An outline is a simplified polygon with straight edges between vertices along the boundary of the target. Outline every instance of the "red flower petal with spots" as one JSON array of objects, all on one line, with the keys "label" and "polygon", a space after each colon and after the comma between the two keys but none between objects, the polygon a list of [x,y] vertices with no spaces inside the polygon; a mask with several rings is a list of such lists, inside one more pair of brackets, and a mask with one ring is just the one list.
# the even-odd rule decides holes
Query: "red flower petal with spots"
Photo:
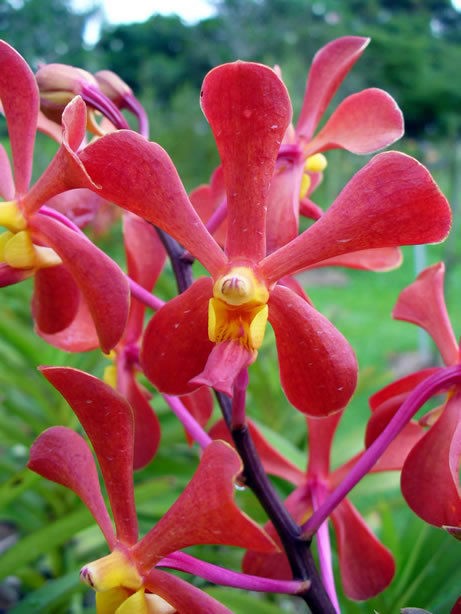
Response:
[{"label": "red flower petal with spots", "polygon": [[298,410],[311,416],[325,416],[345,408],[355,389],[357,374],[357,365],[354,353],[347,341],[329,321],[295,293],[282,286],[276,286],[271,293],[269,301],[269,320],[274,330],[276,339],[282,386],[289,400]]},{"label": "red flower petal with spots", "polygon": [[134,429],[132,409],[124,398],[104,382],[82,371],[64,367],[41,367],[41,371],[48,380],[62,395],[73,409],[89,438],[92,444],[100,466],[109,497],[119,540],[128,545],[135,543],[137,539],[137,520],[134,502],[134,491],[132,478]]},{"label": "red flower petal with spots", "polygon": [[208,278],[201,278],[196,281],[184,292],[170,301],[153,316],[145,330],[141,352],[141,362],[146,377],[162,392],[175,395],[186,395],[198,388],[201,384],[189,384],[190,380],[203,371],[209,356],[215,345],[208,339],[208,302],[212,295],[212,281]]},{"label": "red flower petal with spots", "polygon": [[228,230],[226,250],[230,259],[237,257],[256,261],[265,255],[266,199],[280,145],[291,118],[291,103],[284,84],[272,69],[259,64],[238,61],[219,66],[208,73],[203,82],[201,96],[201,106],[213,132],[221,158],[227,197]]},{"label": "red flower petal with spots", "polygon": [[102,496],[96,467],[93,456],[85,440],[79,435],[67,427],[56,426],[46,430],[36,439],[31,448],[28,468],[49,480],[56,482],[70,489],[78,495],[88,508],[101,529],[110,547],[115,545],[116,540],[111,521]]}]

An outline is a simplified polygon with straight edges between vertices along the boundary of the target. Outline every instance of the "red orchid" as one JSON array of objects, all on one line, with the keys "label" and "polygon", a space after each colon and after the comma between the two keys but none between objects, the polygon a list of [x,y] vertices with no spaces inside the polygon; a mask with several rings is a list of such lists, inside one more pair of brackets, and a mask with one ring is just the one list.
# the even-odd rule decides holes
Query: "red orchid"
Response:
[{"label": "red orchid", "polygon": [[277,284],[280,279],[331,258],[360,250],[442,240],[448,232],[451,218],[448,204],[425,168],[410,157],[394,152],[380,154],[354,176],[325,215],[297,238],[266,257],[266,200],[281,141],[291,118],[291,106],[285,87],[274,71],[262,65],[244,62],[221,65],[209,73],[203,84],[201,104],[214,134],[221,157],[228,204],[228,229],[225,251],[221,250],[196,213],[168,156],[162,148],[129,131],[104,136],[81,152],[80,158],[94,182],[101,186],[101,195],[157,225],[176,239],[203,264],[213,278],[200,278],[185,292],[168,303],[154,315],[145,333],[141,358],[146,376],[162,391],[171,394],[185,394],[205,383],[231,395],[235,376],[254,359],[263,339],[267,319],[275,331],[283,387],[290,402],[301,411],[316,416],[326,415],[344,407],[355,389],[356,361],[350,346],[332,324],[292,290]]},{"label": "red orchid", "polygon": [[[133,410],[135,424],[134,469],[138,469],[149,463],[155,454],[160,441],[160,427],[158,419],[149,402],[151,395],[137,380],[137,375],[141,370],[139,362],[139,348],[144,325],[145,304],[132,295],[127,325],[121,339],[111,353],[114,364],[106,368],[104,379],[128,400]],[[123,213],[123,234],[127,264],[127,271],[130,278],[146,291],[151,292],[165,263],[166,253],[155,229],[139,217],[129,213]],[[208,390],[203,387],[181,399],[191,414],[203,425],[208,421],[213,408],[212,399]]]},{"label": "red orchid", "polygon": [[181,579],[155,567],[166,556],[180,549],[197,544],[225,544],[271,552],[275,546],[271,539],[249,518],[239,510],[234,501],[234,481],[243,468],[238,455],[225,442],[214,442],[205,449],[199,467],[184,492],[160,520],[143,538],[139,540],[132,478],[134,430],[133,414],[127,401],[110,387],[94,377],[75,369],[45,366],[41,371],[67,400],[78,417],[93,446],[107,490],[116,528],[115,534],[101,493],[96,466],[88,445],[80,435],[65,427],[53,427],[43,432],[33,444],[28,465],[33,471],[74,491],[88,507],[107,540],[111,554],[87,565],[81,570],[81,577],[97,591],[96,601],[98,613],[165,611],[198,614],[206,612],[219,614],[230,611],[209,596]]},{"label": "red orchid", "polygon": [[95,187],[75,153],[85,134],[86,109],[82,100],[76,97],[64,110],[62,143],[46,171],[29,190],[34,144],[39,108],[39,96],[33,73],[20,55],[5,42],[0,41],[0,97],[8,125],[12,154],[14,181],[5,151],[0,157],[0,192],[7,202],[0,203],[0,225],[8,229],[0,237],[0,285],[10,285],[34,274],[35,282],[32,310],[37,331],[41,336],[52,335],[66,328],[84,311],[90,315],[96,329],[100,344],[104,351],[109,351],[117,342],[123,332],[128,312],[129,290],[125,277],[117,265],[100,250],[75,231],[44,213],[40,208],[52,197],[71,188]]},{"label": "red orchid", "polygon": [[[304,100],[297,126],[289,125],[280,149],[267,201],[266,249],[269,253],[296,237],[299,229],[299,213],[317,220],[324,212],[307,198],[319,184],[326,161],[320,152],[335,148],[345,149],[358,154],[368,154],[389,145],[403,135],[403,117],[395,101],[384,91],[372,88],[350,96],[343,101],[317,135],[313,136],[322,116],[347,73],[362,54],[370,39],[352,36],[347,36],[335,40],[324,46],[314,57],[307,82]],[[212,176],[209,185],[202,185],[191,192],[190,199],[219,243],[223,243],[225,238],[226,198],[222,170],[219,166]],[[380,271],[388,270],[401,264],[401,254],[398,247],[384,247],[341,255],[315,266],[339,266]]]},{"label": "red orchid", "polygon": [[[461,454],[461,391],[456,387],[450,389],[443,404],[430,411],[419,420],[420,428],[429,427],[422,438],[413,448],[403,466],[401,480],[402,493],[411,509],[426,522],[438,526],[461,526],[461,494],[458,471]],[[393,318],[416,324],[428,332],[439,350],[445,367],[428,368],[405,376],[376,393],[370,400],[372,415],[368,425],[366,442],[369,446],[383,429],[413,389],[435,372],[460,364],[460,351],[448,315],[444,297],[444,263],[438,263],[424,270],[411,285],[402,291],[393,311]]]},{"label": "red orchid", "polygon": [[[313,219],[318,219],[323,213],[308,197],[322,180],[322,172],[327,164],[322,152],[333,149],[344,149],[356,154],[369,154],[389,145],[403,136],[403,116],[394,99],[383,90],[371,88],[349,96],[342,101],[322,128],[315,134],[322,117],[346,75],[365,50],[370,39],[356,36],[345,36],[332,41],[320,49],[313,59],[306,83],[304,99],[296,126],[290,125],[286,133],[278,158],[274,177],[268,197],[267,248],[270,253],[298,235],[299,213]],[[387,254],[390,267],[399,264],[395,248]]]},{"label": "red orchid", "polygon": [[[342,414],[338,414],[324,418],[307,418],[309,438],[309,459],[307,469],[305,473],[281,455],[263,436],[253,423],[249,423],[251,434],[266,471],[295,485],[296,489],[290,494],[285,503],[288,510],[297,523],[303,524],[329,493],[333,491],[360,457],[361,453],[334,470],[330,470],[330,456],[334,435]],[[394,573],[394,563],[391,553],[374,536],[359,513],[349,500],[345,499],[334,509],[331,519],[336,535],[340,573],[344,591],[348,597],[359,600],[368,599],[382,591],[390,582]],[[282,553],[262,554],[248,551],[242,564],[246,573],[281,579],[291,579],[291,571],[286,556]],[[409,429],[394,442],[371,472],[379,472],[400,469],[408,452],[422,434],[417,427]],[[326,543],[320,539],[319,530],[317,546],[321,562],[321,569],[326,588],[334,583],[328,580],[327,560],[329,555],[328,537]],[[209,433],[215,438],[229,440],[229,434],[223,422],[218,422]],[[277,542],[277,537],[270,522],[265,528]],[[335,600],[334,589],[329,596]]]}]

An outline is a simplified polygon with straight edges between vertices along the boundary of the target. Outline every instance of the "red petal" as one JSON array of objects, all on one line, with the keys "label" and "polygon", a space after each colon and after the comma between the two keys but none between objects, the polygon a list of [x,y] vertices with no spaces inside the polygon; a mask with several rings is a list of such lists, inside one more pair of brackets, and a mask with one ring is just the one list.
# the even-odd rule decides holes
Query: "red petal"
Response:
[{"label": "red petal", "polygon": [[[163,268],[166,258],[166,252],[155,229],[149,224],[137,216],[126,213],[123,218],[123,232],[127,263],[128,275],[146,290],[151,291]],[[130,312],[127,327],[124,334],[124,340],[128,342],[137,341],[141,335],[143,328],[145,305],[134,298],[131,298]]]},{"label": "red petal", "polygon": [[401,292],[393,312],[393,317],[398,320],[404,320],[415,324],[425,329],[431,335],[442,355],[444,361],[447,366],[455,365],[458,361],[458,346],[447,311],[444,295],[444,279],[445,267],[444,263],[439,263],[425,269],[419,274],[416,280]]},{"label": "red petal", "polygon": [[44,238],[45,243],[56,251],[73,277],[87,303],[95,324],[103,351],[107,353],[117,344],[123,333],[127,321],[129,304],[129,286],[125,275],[114,261],[90,242],[85,236],[73,231],[51,218],[43,215],[35,215],[30,223],[31,229]]},{"label": "red petal", "polygon": [[141,361],[145,375],[160,391],[168,394],[179,395],[187,394],[198,388],[198,385],[193,385],[188,382],[203,370],[214,345],[208,338],[208,302],[212,295],[212,281],[208,278],[200,278],[187,290],[170,301],[157,312],[150,321],[144,333],[141,355]]},{"label": "red petal", "polygon": [[285,275],[294,273],[332,257],[364,249],[390,247],[440,241],[448,234],[451,222],[451,212],[447,201],[425,167],[414,159],[398,152],[385,152],[376,156],[352,178],[326,213],[300,236],[262,261],[262,273],[270,284]]},{"label": "red petal", "polygon": [[[225,203],[227,209],[227,202],[222,167],[218,166],[213,173],[211,177],[210,184],[206,184],[199,186],[189,194],[190,200],[204,223],[208,223],[211,216],[219,207]],[[219,245],[224,246],[227,232],[227,210],[224,219],[212,233]]]},{"label": "red petal", "polygon": [[357,374],[357,365],[354,353],[346,340],[328,320],[297,295],[282,286],[276,286],[271,293],[269,301],[269,319],[275,331],[282,386],[290,402],[300,411],[314,417],[325,416],[344,408],[355,390]]},{"label": "red petal", "polygon": [[[305,479],[305,473],[289,461],[281,454],[267,441],[254,423],[249,419],[248,426],[252,439],[265,470],[268,474],[280,477],[295,485],[301,484]],[[209,434],[213,439],[221,439],[226,441],[233,446],[233,441],[228,429],[224,421],[220,420],[210,429]]]},{"label": "red petal", "polygon": [[80,297],[78,287],[70,274],[63,265],[38,270],[35,275],[35,285],[32,303],[32,313],[38,328],[45,334],[54,334],[68,327],[77,314]]},{"label": "red petal", "polygon": [[133,468],[136,470],[140,469],[147,465],[152,460],[156,453],[160,442],[161,433],[159,420],[149,402],[151,396],[148,391],[138,384],[132,369],[128,369],[123,377],[123,386],[120,380],[122,380],[120,371],[117,372],[117,389],[129,402],[133,411],[134,419],[134,455]]},{"label": "red petal", "polygon": [[399,407],[408,393],[412,391],[418,384],[426,379],[435,372],[440,370],[440,367],[426,368],[405,376],[386,386],[371,396],[369,400],[370,407],[373,412],[377,410],[381,405],[391,403],[395,407]]},{"label": "red petal", "polygon": [[461,526],[461,499],[458,470],[461,451],[461,397],[458,392],[453,398],[448,401],[445,409],[438,420],[415,446],[408,456],[402,471],[401,480],[402,493],[411,509],[420,517],[427,522],[439,527],[443,525]]},{"label": "red petal", "polygon": [[221,270],[225,263],[225,258],[221,250],[206,229],[191,204],[172,161],[164,150],[157,144],[146,141],[144,137],[130,131],[121,130],[115,133],[106,135],[85,148],[79,155],[88,172],[101,189],[98,194],[161,228],[173,237],[202,262],[205,267],[213,275]]},{"label": "red petal", "polygon": [[373,534],[352,504],[347,499],[342,501],[332,514],[332,519],[337,537],[339,564],[344,591],[349,598],[357,600],[363,600],[373,597],[386,588],[393,578],[395,571],[395,566],[393,558],[389,550],[382,545]]},{"label": "red petal", "polygon": [[190,482],[179,498],[157,524],[132,550],[134,556],[146,570],[165,556],[175,551],[192,545],[205,544],[226,544],[271,553],[275,548],[274,543],[260,527],[238,508],[234,501],[235,493],[234,484],[243,467],[239,456],[229,445],[221,441],[214,441],[205,448],[198,468]]},{"label": "red petal", "polygon": [[56,482],[70,489],[78,495],[88,508],[100,527],[110,547],[114,546],[116,540],[111,521],[101,493],[98,475],[94,460],[86,441],[79,435],[67,427],[56,426],[46,430],[36,439],[31,448],[28,468],[49,480]]},{"label": "red petal", "polygon": [[153,568],[144,579],[144,585],[147,590],[162,597],[180,613],[195,614],[233,614],[230,610],[210,596],[191,584],[176,576]]},{"label": "red petal", "polygon": [[0,195],[5,201],[13,200],[15,195],[15,188],[10,164],[8,156],[4,147],[0,144]]},{"label": "red petal", "polygon": [[96,453],[109,497],[117,531],[117,538],[129,546],[137,541],[137,524],[132,477],[133,465],[133,412],[126,400],[114,390],[99,379],[79,370],[65,367],[41,367],[41,372],[62,395],[72,408],[86,432]]},{"label": "red petal", "polygon": [[35,331],[39,335],[48,343],[63,350],[71,352],[83,352],[95,349],[99,347],[99,341],[91,315],[85,302],[80,300],[77,312],[69,326],[54,334],[45,334],[36,324]]},{"label": "red petal", "polygon": [[233,397],[233,391],[235,379],[242,370],[254,362],[256,356],[255,352],[246,348],[238,342],[230,340],[222,342],[215,345],[212,349],[204,368],[198,375],[191,379],[191,383],[205,385],[213,388]]},{"label": "red petal", "polygon": [[267,203],[267,222],[266,229],[267,253],[270,253],[287,243],[298,235],[299,219],[299,198],[304,161],[301,159],[301,165],[285,159],[281,159],[277,163],[275,173],[271,183]]},{"label": "red petal", "polygon": [[401,265],[403,258],[400,248],[396,247],[379,248],[363,250],[331,258],[314,265],[314,268],[330,266],[338,266],[356,269],[385,272],[396,268]]},{"label": "red petal", "polygon": [[33,152],[39,107],[39,94],[34,75],[30,68],[20,54],[4,41],[0,41],[0,99],[7,121],[12,153],[16,192],[20,196],[27,192],[32,172]]},{"label": "red petal", "polygon": [[219,66],[208,73],[203,82],[201,100],[202,109],[213,131],[222,162],[227,195],[228,221],[228,233],[226,247],[229,258],[240,257],[257,261],[265,255],[265,228],[266,208],[265,203],[280,145],[291,118],[291,103],[284,84],[272,69],[259,64],[240,61]]},{"label": "red petal", "polygon": [[54,196],[69,189],[80,188],[90,188],[97,189],[74,151],[80,144],[85,133],[86,125],[86,105],[78,95],[66,107],[62,116],[63,127],[62,144],[43,174],[33,186],[22,201],[23,206],[28,215],[32,214]]},{"label": "red petal", "polygon": [[402,113],[394,99],[384,91],[376,88],[370,88],[346,98],[336,109],[320,131],[307,146],[305,152],[306,156],[316,152],[336,148],[345,149],[356,154],[364,154],[371,153],[389,145],[403,136],[404,129]]},{"label": "red petal", "polygon": [[309,458],[307,474],[322,479],[327,480],[330,472],[330,456],[333,439],[338,425],[341,418],[341,413],[323,418],[307,418],[308,430],[308,440]]},{"label": "red petal", "polygon": [[345,36],[328,43],[317,52],[313,60],[308,77],[302,109],[298,121],[296,130],[298,134],[307,140],[311,138],[324,112],[347,73],[362,54],[371,39],[352,36]]}]

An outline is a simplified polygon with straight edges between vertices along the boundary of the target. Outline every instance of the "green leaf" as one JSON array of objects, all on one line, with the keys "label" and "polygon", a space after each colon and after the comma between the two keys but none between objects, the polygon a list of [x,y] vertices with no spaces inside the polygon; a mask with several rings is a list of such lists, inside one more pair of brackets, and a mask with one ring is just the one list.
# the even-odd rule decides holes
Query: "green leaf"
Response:
[{"label": "green leaf", "polygon": [[69,603],[69,596],[76,591],[86,590],[88,588],[80,582],[78,569],[55,580],[51,580],[41,587],[33,592],[29,593],[22,601],[10,610],[10,614],[29,614],[32,612],[48,612],[53,605],[67,597],[66,602]]}]

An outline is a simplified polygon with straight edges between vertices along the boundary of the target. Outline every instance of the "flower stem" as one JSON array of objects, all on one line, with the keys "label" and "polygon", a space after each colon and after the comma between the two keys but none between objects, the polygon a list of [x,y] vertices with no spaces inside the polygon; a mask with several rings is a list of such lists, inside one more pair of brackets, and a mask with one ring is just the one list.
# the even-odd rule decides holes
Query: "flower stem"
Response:
[{"label": "flower stem", "polygon": [[310,586],[308,581],[291,580],[293,581],[271,579],[237,572],[200,560],[188,554],[179,551],[171,554],[161,560],[156,566],[166,567],[198,576],[216,584],[254,591],[265,592],[270,592],[284,594],[296,594],[306,590]]},{"label": "flower stem", "polygon": [[438,392],[455,384],[461,384],[461,364],[453,367],[442,368],[415,387],[405,400],[381,433],[364,453],[336,489],[330,494],[302,527],[304,536],[308,538],[317,532],[319,528],[337,506],[348,494],[357,483],[371,470],[390,444],[421,407],[425,403]]}]

